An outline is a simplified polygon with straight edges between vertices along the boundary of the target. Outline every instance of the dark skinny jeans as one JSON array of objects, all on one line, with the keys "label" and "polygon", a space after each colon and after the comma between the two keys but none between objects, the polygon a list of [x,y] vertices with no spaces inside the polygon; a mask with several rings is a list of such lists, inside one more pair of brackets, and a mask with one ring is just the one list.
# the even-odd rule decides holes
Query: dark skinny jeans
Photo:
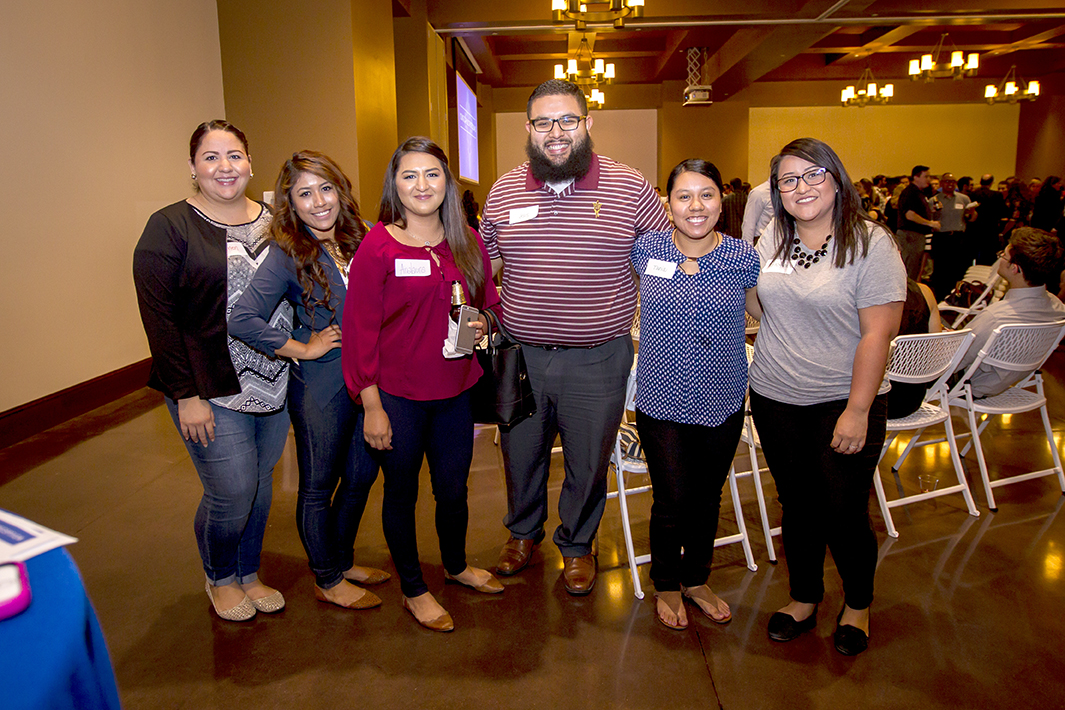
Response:
[{"label": "dark skinny jeans", "polygon": [[679,591],[681,586],[694,587],[705,584],[709,576],[717,530],[722,493],[742,431],[743,413],[742,408],[717,426],[678,423],[654,418],[637,410],[636,421],[651,477],[653,499],[650,522],[651,578],[657,591]]},{"label": "dark skinny jeans", "polygon": [[381,391],[380,397],[392,429],[392,449],[374,452],[384,473],[383,528],[404,596],[414,598],[429,591],[422,575],[416,536],[416,507],[419,489],[419,477],[423,459],[427,459],[436,507],[435,522],[444,569],[451,575],[461,574],[466,568],[465,546],[468,523],[467,484],[473,452],[473,423],[469,391],[448,399],[424,401],[411,400]]},{"label": "dark skinny jeans", "polygon": [[342,573],[353,566],[353,548],[369,493],[378,475],[378,466],[372,457],[363,437],[363,410],[352,401],[346,389],[342,387],[324,407],[311,398],[298,370],[294,367],[290,379],[288,397],[295,438],[299,477],[296,514],[297,528],[318,587],[326,590],[342,582]]}]

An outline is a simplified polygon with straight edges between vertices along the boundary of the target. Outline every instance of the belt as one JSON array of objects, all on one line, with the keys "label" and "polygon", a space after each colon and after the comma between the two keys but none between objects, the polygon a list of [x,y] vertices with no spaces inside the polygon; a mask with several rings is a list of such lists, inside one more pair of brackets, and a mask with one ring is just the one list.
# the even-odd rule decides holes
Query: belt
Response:
[{"label": "belt", "polygon": [[611,341],[605,341],[605,342],[592,345],[582,346],[576,346],[553,344],[543,344],[521,343],[524,347],[533,347],[549,351],[567,350],[576,349],[592,349],[605,344]]}]

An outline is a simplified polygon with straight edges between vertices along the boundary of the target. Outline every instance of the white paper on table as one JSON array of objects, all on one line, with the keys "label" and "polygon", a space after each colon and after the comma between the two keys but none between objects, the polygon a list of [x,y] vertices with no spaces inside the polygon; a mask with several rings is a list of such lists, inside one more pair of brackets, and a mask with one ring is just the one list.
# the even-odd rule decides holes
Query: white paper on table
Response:
[{"label": "white paper on table", "polygon": [[57,548],[77,542],[76,538],[55,531],[4,510],[0,508],[0,563],[12,561],[23,561]]}]

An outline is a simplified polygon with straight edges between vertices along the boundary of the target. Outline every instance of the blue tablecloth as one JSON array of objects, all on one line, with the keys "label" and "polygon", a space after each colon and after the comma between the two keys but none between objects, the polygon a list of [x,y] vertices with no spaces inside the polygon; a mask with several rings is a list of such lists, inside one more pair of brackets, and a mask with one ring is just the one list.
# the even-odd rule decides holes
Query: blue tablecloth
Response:
[{"label": "blue tablecloth", "polygon": [[0,707],[6,710],[121,708],[113,670],[103,635],[74,561],[61,547],[26,561],[32,597],[30,606],[19,615],[0,621]]}]

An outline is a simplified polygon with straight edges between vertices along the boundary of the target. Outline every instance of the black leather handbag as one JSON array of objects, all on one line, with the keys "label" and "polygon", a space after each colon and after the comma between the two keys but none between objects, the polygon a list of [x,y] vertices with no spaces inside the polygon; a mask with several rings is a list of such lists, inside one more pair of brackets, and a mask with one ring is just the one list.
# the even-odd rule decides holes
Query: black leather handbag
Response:
[{"label": "black leather handbag", "polygon": [[484,310],[480,311],[488,325],[487,334],[487,347],[475,349],[475,354],[484,372],[471,391],[471,396],[474,421],[478,423],[512,426],[535,414],[536,408],[521,345],[505,336],[501,328],[495,328],[494,316]]}]

